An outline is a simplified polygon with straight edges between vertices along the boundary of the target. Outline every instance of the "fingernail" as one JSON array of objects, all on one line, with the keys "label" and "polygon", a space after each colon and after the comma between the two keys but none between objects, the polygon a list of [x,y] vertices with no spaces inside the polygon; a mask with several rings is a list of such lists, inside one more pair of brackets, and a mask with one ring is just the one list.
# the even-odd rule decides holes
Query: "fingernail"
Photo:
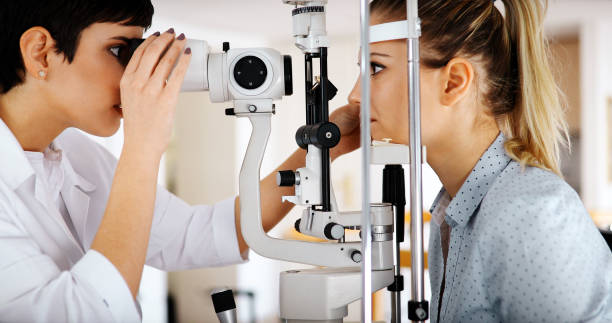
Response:
[{"label": "fingernail", "polygon": [[155,36],[160,36],[161,33],[158,31],[153,34]]},{"label": "fingernail", "polygon": [[191,48],[187,47],[189,48],[186,48],[185,53],[186,54],[188,55],[191,54]]},{"label": "fingernail", "polygon": [[176,38],[179,40],[184,40],[185,38],[185,37],[184,33],[182,33]]},{"label": "fingernail", "polygon": [[171,28],[167,30],[167,34],[168,33],[174,34],[175,33],[174,28]]}]

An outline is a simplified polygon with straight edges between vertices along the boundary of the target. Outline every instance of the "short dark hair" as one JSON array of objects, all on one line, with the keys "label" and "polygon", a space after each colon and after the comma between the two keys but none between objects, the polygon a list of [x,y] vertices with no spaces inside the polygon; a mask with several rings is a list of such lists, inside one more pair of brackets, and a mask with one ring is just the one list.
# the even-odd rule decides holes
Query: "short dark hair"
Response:
[{"label": "short dark hair", "polygon": [[140,26],[146,29],[150,27],[154,10],[150,0],[0,0],[0,93],[3,94],[23,82],[24,65],[20,50],[19,42],[22,34],[31,27],[40,26],[47,29],[56,42],[56,53],[63,53],[70,64],[73,60],[80,40],[81,32],[94,23],[114,22],[129,26]]}]

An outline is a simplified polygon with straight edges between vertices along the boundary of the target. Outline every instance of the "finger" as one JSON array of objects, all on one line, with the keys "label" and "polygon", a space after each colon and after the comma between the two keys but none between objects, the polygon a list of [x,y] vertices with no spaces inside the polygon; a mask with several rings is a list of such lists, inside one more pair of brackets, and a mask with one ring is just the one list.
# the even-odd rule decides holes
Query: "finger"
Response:
[{"label": "finger", "polygon": [[162,55],[174,40],[174,30],[171,28],[165,33],[153,40],[151,44],[147,46],[143,53],[139,64],[134,73],[134,78],[136,82],[143,85],[149,82],[149,80]]},{"label": "finger", "polygon": [[360,105],[356,104],[350,104],[345,108],[346,110],[346,118],[350,120],[357,123],[360,121],[361,107]]},{"label": "finger", "polygon": [[177,94],[180,90],[191,59],[191,48],[187,48],[180,57],[177,64],[169,78],[166,86],[166,90],[169,91],[169,94]]},{"label": "finger", "polygon": [[128,73],[129,74],[134,72],[137,68],[140,62],[142,55],[145,50],[160,34],[161,33],[157,32],[144,39],[146,40],[140,45],[138,47],[134,52],[128,64],[125,69],[124,74]]},{"label": "finger", "polygon": [[168,78],[173,68],[176,64],[180,55],[183,51],[186,43],[186,39],[184,34],[181,34],[174,42],[159,62],[153,73],[150,84],[157,86],[163,86]]}]

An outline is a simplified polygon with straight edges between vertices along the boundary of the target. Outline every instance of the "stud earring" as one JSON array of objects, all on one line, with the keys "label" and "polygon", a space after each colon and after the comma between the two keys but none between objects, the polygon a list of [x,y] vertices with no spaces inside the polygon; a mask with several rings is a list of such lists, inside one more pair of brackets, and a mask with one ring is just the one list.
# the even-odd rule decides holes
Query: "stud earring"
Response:
[{"label": "stud earring", "polygon": [[41,78],[45,78],[46,76],[46,72],[44,70],[40,70],[38,73],[38,74]]}]

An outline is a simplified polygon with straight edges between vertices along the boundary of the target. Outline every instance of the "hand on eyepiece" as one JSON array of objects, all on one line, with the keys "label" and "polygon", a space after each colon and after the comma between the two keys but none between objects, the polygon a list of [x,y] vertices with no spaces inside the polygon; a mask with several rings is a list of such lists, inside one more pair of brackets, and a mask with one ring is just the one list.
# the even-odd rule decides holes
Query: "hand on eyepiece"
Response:
[{"label": "hand on eyepiece", "polygon": [[334,160],[340,156],[353,151],[360,147],[360,105],[349,104],[335,110],[330,116],[330,121],[339,127],[341,134],[341,139],[338,145],[331,149],[330,152],[331,159]]},{"label": "hand on eyepiece", "polygon": [[[173,28],[161,35],[157,33],[147,38],[136,50],[127,66],[120,82],[121,102],[124,124],[125,147],[137,150],[152,157],[160,158],[169,143],[176,105],[181,86],[190,61],[190,49],[185,50],[186,39],[183,34],[176,38]],[[172,70],[176,63],[176,69]]]}]

